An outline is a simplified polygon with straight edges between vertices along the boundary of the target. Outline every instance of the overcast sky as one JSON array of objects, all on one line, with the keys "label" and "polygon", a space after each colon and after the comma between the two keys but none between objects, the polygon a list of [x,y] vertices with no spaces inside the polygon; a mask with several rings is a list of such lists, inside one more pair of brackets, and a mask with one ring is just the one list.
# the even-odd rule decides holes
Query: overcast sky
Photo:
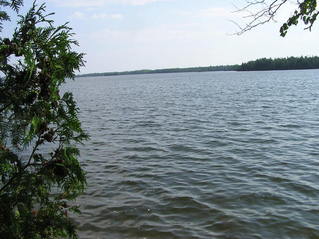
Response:
[{"label": "overcast sky", "polygon": [[[271,23],[257,28],[240,36],[231,34],[239,30],[231,21],[243,21],[238,14],[234,13],[236,6],[244,6],[244,0],[46,0],[48,11],[57,13],[54,17],[58,24],[68,21],[76,34],[76,38],[80,43],[78,50],[86,53],[86,67],[82,69],[81,73],[163,68],[233,64],[240,63],[262,57],[275,57],[319,55],[318,39],[319,33],[317,24],[311,33],[304,31],[302,27],[294,27],[285,38],[279,36],[280,22],[292,13],[293,5],[286,5],[281,14],[277,17],[278,23]],[[32,0],[25,0],[25,8],[31,5]]]}]

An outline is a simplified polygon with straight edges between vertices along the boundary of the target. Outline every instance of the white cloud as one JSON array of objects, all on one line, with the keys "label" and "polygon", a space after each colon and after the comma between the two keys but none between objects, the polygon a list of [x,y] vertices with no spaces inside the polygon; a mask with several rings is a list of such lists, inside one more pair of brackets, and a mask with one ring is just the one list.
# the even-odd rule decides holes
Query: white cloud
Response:
[{"label": "white cloud", "polygon": [[101,13],[103,14],[93,14],[92,17],[94,19],[104,19],[109,17],[109,15],[107,14]]},{"label": "white cloud", "polygon": [[85,15],[84,13],[77,11],[73,13],[71,17],[71,18],[80,19],[84,19]]},{"label": "white cloud", "polygon": [[96,19],[109,19],[107,18],[112,19],[119,20],[123,19],[123,15],[121,14],[108,14],[102,13],[100,14],[96,13],[92,15],[91,18]]},{"label": "white cloud", "polygon": [[97,42],[101,41],[103,42],[107,41],[111,41],[119,43],[127,43],[128,41],[135,44],[142,44],[140,45],[149,44],[174,44],[180,42],[191,42],[195,44],[198,40],[202,39],[206,39],[207,36],[215,36],[220,35],[224,36],[224,33],[216,30],[214,31],[207,31],[207,29],[202,29],[196,24],[178,24],[174,25],[170,24],[168,25],[164,24],[159,26],[140,29],[138,30],[124,30],[104,29],[90,34],[90,40]]},{"label": "white cloud", "polygon": [[227,19],[229,20],[235,17],[240,17],[244,16],[244,13],[240,12],[237,12],[233,9],[225,7],[211,7],[213,8],[208,8],[202,9],[195,11],[178,11],[178,12],[180,15],[194,18],[212,18]]},{"label": "white cloud", "polygon": [[224,8],[207,8],[209,9],[204,9],[200,11],[199,11],[198,15],[204,17],[233,17],[234,13],[229,10],[230,9]]},{"label": "white cloud", "polygon": [[123,15],[121,14],[110,14],[110,18],[119,20],[122,19],[123,19]]},{"label": "white cloud", "polygon": [[104,5],[105,4],[105,0],[52,0],[50,1],[54,2],[60,6],[77,7],[99,7]]},{"label": "white cloud", "polygon": [[140,5],[144,5],[157,2],[169,1],[173,1],[171,0],[49,0],[61,6],[76,7],[99,7],[103,6],[107,4],[113,4],[132,5],[138,6]]},{"label": "white cloud", "polygon": [[156,2],[164,1],[166,0],[119,0],[117,1],[124,3],[122,4],[135,5],[143,5]]}]

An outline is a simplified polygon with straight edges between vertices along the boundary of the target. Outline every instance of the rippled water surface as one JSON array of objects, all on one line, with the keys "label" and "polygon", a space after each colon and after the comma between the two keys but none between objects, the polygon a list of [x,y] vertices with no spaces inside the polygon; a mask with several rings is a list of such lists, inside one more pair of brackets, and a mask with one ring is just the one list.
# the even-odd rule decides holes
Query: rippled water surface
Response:
[{"label": "rippled water surface", "polygon": [[85,78],[79,78],[66,86],[74,93],[81,110],[80,117],[91,138],[82,148],[81,161],[87,172],[88,190],[80,200],[83,214],[77,219],[81,238],[133,239],[210,238],[231,239],[274,238],[319,239],[319,71],[280,71],[274,72],[251,72],[243,73],[233,72],[166,74]]}]

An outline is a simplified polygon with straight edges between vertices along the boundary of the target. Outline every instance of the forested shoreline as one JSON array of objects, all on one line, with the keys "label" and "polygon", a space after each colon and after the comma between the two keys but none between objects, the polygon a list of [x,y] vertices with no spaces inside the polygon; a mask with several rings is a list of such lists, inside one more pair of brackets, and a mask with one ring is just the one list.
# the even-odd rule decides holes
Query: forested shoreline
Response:
[{"label": "forested shoreline", "polygon": [[158,69],[152,70],[147,69],[131,71],[115,72],[94,73],[84,74],[79,75],[76,77],[92,77],[105,76],[128,75],[148,74],[171,73],[202,72],[225,71],[257,71],[280,70],[289,70],[312,69],[319,69],[319,56],[306,57],[308,56],[303,57],[270,58],[261,58],[253,61],[249,61],[245,63],[234,65],[225,65],[215,66],[199,67],[177,68]]},{"label": "forested shoreline", "polygon": [[288,70],[309,69],[318,69],[319,67],[319,57],[315,56],[311,57],[298,57],[276,58],[264,58],[258,59],[254,61],[250,61],[246,63],[241,64],[241,65],[238,70],[239,71],[257,71],[278,70]]},{"label": "forested shoreline", "polygon": [[219,66],[215,66],[199,67],[179,68],[174,68],[160,69],[150,70],[148,69],[131,71],[115,72],[95,73],[93,73],[78,75],[78,77],[85,77],[89,76],[93,77],[98,76],[106,76],[125,75],[129,75],[146,74],[167,73],[172,73],[193,72],[199,72],[220,71],[235,71],[241,66],[239,65],[223,65]]}]

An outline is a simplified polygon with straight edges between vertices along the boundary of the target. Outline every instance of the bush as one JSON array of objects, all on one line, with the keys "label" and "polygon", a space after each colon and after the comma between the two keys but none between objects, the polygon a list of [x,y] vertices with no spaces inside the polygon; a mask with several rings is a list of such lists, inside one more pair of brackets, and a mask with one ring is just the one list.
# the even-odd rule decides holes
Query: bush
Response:
[{"label": "bush", "polygon": [[[20,16],[16,29],[11,38],[0,38],[0,178],[0,238],[77,238],[75,227],[69,217],[69,212],[78,212],[78,208],[68,204],[84,191],[86,183],[85,175],[77,159],[79,151],[76,145],[87,138],[77,117],[78,109],[71,93],[61,94],[59,90],[66,78],[74,78],[74,73],[83,63],[83,55],[72,50],[72,45],[77,44],[72,38],[71,29],[66,25],[55,27],[53,21],[49,19],[50,14],[46,14],[45,5],[36,6],[35,2],[31,8],[25,16]],[[17,11],[23,1],[0,1],[0,7],[10,7]],[[0,22],[10,19],[5,11],[0,11]]]}]

